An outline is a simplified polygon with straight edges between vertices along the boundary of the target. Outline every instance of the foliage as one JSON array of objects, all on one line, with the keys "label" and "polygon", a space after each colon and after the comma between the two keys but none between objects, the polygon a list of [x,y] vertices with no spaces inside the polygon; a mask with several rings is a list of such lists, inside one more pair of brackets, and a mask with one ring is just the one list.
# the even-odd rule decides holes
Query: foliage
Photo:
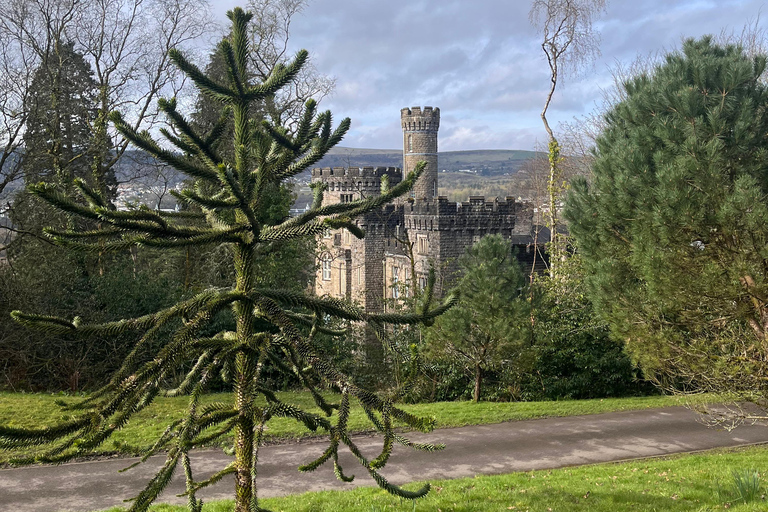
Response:
[{"label": "foliage", "polygon": [[718,496],[720,501],[729,505],[738,502],[749,503],[755,501],[764,499],[764,494],[761,498],[761,484],[760,480],[761,476],[757,470],[752,469],[746,470],[742,469],[740,470],[734,469],[732,472],[730,485],[726,486],[725,488],[718,486]]},{"label": "foliage", "polygon": [[[28,429],[0,426],[0,448],[53,445],[36,460],[63,462],[98,447],[161,394],[192,394],[185,413],[169,419],[165,432],[144,453],[145,457],[167,449],[167,461],[133,503],[131,510],[146,510],[162,491],[179,465],[185,470],[190,511],[202,508],[195,491],[228,475],[234,475],[236,512],[261,510],[255,488],[259,447],[267,422],[274,417],[290,417],[310,430],[322,429],[330,434],[330,446],[318,459],[299,468],[310,472],[331,459],[339,479],[350,481],[338,463],[339,447],[346,446],[379,486],[396,495],[411,499],[426,495],[429,485],[411,492],[388,483],[378,471],[386,464],[395,442],[428,451],[440,446],[414,444],[393,431],[393,419],[426,432],[432,428],[431,421],[411,415],[384,399],[359,387],[330,363],[316,342],[316,334],[342,335],[324,326],[328,318],[367,323],[380,334],[385,324],[429,323],[452,305],[452,298],[434,308],[428,299],[417,313],[372,315],[338,300],[304,295],[286,288],[260,287],[256,263],[267,254],[280,250],[283,241],[313,238],[328,229],[346,228],[356,236],[365,236],[352,220],[407,192],[423,170],[423,163],[404,181],[379,196],[322,207],[323,187],[317,187],[312,209],[302,215],[275,223],[265,221],[264,210],[271,184],[281,183],[314,164],[345,135],[350,123],[346,118],[333,130],[330,112],[317,113],[315,101],[308,101],[294,134],[267,121],[256,123],[249,118],[249,107],[283,88],[301,69],[308,55],[302,50],[288,66],[279,66],[265,82],[250,84],[245,70],[248,55],[247,26],[252,16],[238,8],[228,13],[232,23],[231,37],[221,42],[228,68],[226,84],[208,77],[176,50],[170,56],[196,86],[221,103],[226,115],[234,116],[234,140],[222,140],[223,121],[211,133],[198,134],[178,111],[175,99],[160,101],[159,106],[174,127],[161,132],[182,154],[167,149],[145,132],[137,132],[117,112],[110,115],[117,129],[137,146],[206,185],[178,192],[177,198],[202,211],[166,212],[141,209],[120,212],[110,207],[103,195],[82,180],[74,180],[78,195],[73,197],[48,184],[35,184],[29,190],[69,214],[99,222],[97,229],[45,231],[57,243],[83,252],[118,253],[136,245],[165,249],[209,245],[231,247],[234,281],[227,287],[208,289],[155,313],[103,324],[14,311],[14,320],[52,334],[105,337],[134,332],[136,342],[121,368],[104,387],[73,406],[74,418],[49,428]],[[312,414],[282,401],[265,385],[260,373],[266,360],[294,375],[311,391],[324,415]],[[194,447],[220,440],[231,432],[234,436],[234,461],[205,481],[195,480],[188,453]],[[366,459],[348,435],[347,423],[351,398],[359,400],[374,427],[385,435],[381,454],[373,460]],[[202,395],[219,372],[233,385],[233,401],[201,405]],[[340,403],[329,404],[314,388],[318,378],[341,391]],[[216,319],[231,318],[233,327],[212,331]],[[232,144],[233,158],[222,157],[221,144]],[[431,297],[434,275],[429,280],[427,295]],[[171,336],[162,336],[164,328],[174,328]],[[257,405],[259,395],[266,399],[266,406]]]},{"label": "foliage", "polygon": [[426,357],[437,361],[444,360],[461,364],[474,380],[474,402],[479,400],[483,375],[489,369],[504,367],[507,372],[513,371],[517,368],[525,333],[526,318],[528,307],[526,300],[526,280],[512,251],[511,244],[498,234],[485,237],[468,249],[459,262],[462,276],[455,289],[461,298],[459,305],[442,316],[426,333],[428,346],[425,352]]},{"label": "foliage", "polygon": [[651,393],[653,389],[642,377],[625,352],[622,345],[611,338],[608,325],[595,314],[591,303],[585,294],[585,287],[582,272],[582,258],[577,253],[564,261],[558,278],[539,276],[535,282],[535,322],[530,370],[526,372],[523,384],[523,396],[527,399],[549,399],[553,400],[615,397]]},{"label": "foliage", "polygon": [[589,293],[597,311],[608,321],[613,334],[622,341],[648,377],[665,386],[687,390],[702,389],[741,393],[746,400],[765,396],[768,371],[764,352],[768,339],[768,243],[768,186],[766,137],[768,133],[768,89],[759,79],[766,66],[766,56],[747,57],[738,46],[716,46],[707,38],[685,41],[681,51],[672,53],[650,74],[643,74],[625,84],[626,97],[606,115],[606,127],[598,139],[592,181],[576,181],[565,212],[585,263]]},{"label": "foliage", "polygon": [[[173,273],[156,258],[141,257],[136,263],[126,254],[103,257],[104,272],[100,274],[96,260],[36,241],[26,241],[22,257],[14,257],[12,265],[0,267],[0,314],[7,319],[13,309],[37,310],[49,315],[72,318],[85,311],[89,311],[89,320],[96,322],[112,321],[120,318],[145,315],[169,305],[181,295],[181,288]],[[95,389],[108,381],[110,375],[118,369],[130,351],[133,338],[129,333],[108,337],[80,337],[62,333],[49,333],[26,329],[14,322],[0,322],[0,373],[3,387],[26,390],[70,390]]]}]

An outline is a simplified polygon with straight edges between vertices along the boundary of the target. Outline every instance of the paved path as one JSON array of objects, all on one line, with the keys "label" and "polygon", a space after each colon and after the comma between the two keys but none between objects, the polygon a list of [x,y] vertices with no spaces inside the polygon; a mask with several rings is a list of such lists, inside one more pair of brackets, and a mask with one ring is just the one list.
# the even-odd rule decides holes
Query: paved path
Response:
[{"label": "paved path", "polygon": [[[698,422],[695,414],[684,408],[669,408],[561,418],[554,418],[439,430],[429,434],[411,434],[413,440],[447,443],[448,447],[440,452],[429,454],[397,447],[383,473],[391,482],[399,484],[411,481],[466,477],[478,474],[496,474],[627,459],[757,443],[768,442],[768,427],[757,425],[746,425],[729,432],[710,429]],[[122,504],[122,499],[134,496],[151,477],[164,459],[157,457],[125,473],[117,473],[135,459],[116,459],[52,466],[42,466],[0,470],[0,512],[92,511]],[[351,485],[335,480],[331,463],[311,474],[298,474],[296,467],[318,456],[328,446],[325,442],[314,440],[265,447],[261,449],[259,469],[259,493],[264,497],[328,489],[348,489],[355,486],[374,484],[346,452],[340,459],[347,474],[358,475]],[[207,475],[225,466],[230,459],[219,450],[206,450],[194,453],[193,462],[197,475]],[[232,479],[225,480],[199,494],[206,499],[231,498],[233,490]],[[178,471],[175,480],[161,497],[162,502],[185,503],[175,495],[183,490],[183,473]],[[367,455],[375,456],[380,448],[380,438],[360,437],[355,440]]]}]

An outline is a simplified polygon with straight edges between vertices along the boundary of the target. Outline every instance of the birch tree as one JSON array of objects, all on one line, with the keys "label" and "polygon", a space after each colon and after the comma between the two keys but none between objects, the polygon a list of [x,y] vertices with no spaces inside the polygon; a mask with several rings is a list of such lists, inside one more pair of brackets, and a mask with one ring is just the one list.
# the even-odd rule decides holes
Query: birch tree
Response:
[{"label": "birch tree", "polygon": [[558,232],[559,224],[558,206],[566,185],[563,179],[561,146],[548,121],[547,114],[557,87],[565,74],[577,74],[593,61],[599,54],[599,34],[593,30],[593,22],[605,9],[606,0],[534,0],[529,15],[529,20],[537,29],[542,37],[540,46],[545,55],[549,70],[550,85],[541,114],[541,118],[548,136],[549,171],[547,188],[549,199],[549,217],[548,221],[551,232],[550,255],[550,272],[554,277],[557,273],[558,264],[565,256],[565,243],[562,234]]}]

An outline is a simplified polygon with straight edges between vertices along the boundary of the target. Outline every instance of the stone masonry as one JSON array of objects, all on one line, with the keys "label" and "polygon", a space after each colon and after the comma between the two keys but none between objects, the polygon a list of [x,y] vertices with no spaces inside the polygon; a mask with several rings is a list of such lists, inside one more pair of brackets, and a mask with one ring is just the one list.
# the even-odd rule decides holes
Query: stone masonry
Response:
[{"label": "stone masonry", "polygon": [[[388,299],[397,299],[411,292],[414,286],[424,288],[431,265],[437,270],[436,294],[442,294],[456,277],[458,259],[467,248],[487,234],[501,234],[516,246],[519,260],[529,271],[534,259],[534,239],[539,245],[537,259],[543,266],[541,246],[548,241],[546,230],[540,230],[538,239],[534,238],[533,208],[530,203],[517,201],[513,198],[487,200],[483,197],[472,196],[462,203],[456,203],[438,195],[438,164],[437,135],[440,119],[440,109],[430,107],[401,109],[401,118],[404,138],[403,165],[405,175],[412,172],[419,160],[427,163],[425,170],[415,185],[410,197],[400,198],[397,202],[357,219],[355,223],[367,233],[361,241],[345,230],[329,231],[321,240],[315,288],[317,294],[349,299],[358,303],[371,312],[383,311]],[[312,181],[326,184],[324,204],[352,201],[380,193],[382,176],[387,176],[391,187],[403,180],[403,170],[390,167],[313,168]]]}]

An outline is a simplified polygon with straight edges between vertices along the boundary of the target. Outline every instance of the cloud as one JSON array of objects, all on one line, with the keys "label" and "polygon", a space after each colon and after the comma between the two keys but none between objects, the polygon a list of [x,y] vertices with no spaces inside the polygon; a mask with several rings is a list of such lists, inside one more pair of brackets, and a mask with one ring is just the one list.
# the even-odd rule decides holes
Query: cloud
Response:
[{"label": "cloud", "polygon": [[[338,79],[336,93],[322,104],[338,117],[351,117],[354,125],[343,144],[364,147],[397,148],[401,143],[399,109],[406,106],[430,105],[442,108],[441,148],[463,149],[482,148],[532,149],[536,140],[545,140],[539,115],[549,84],[548,70],[536,32],[527,19],[529,3],[504,0],[355,0],[315,0],[292,22],[292,48],[308,48],[317,69]],[[759,15],[763,0],[635,0],[611,2],[596,27],[602,33],[602,56],[583,77],[566,77],[560,82],[548,114],[554,124],[591,111],[601,98],[601,89],[612,84],[611,69],[619,62],[630,62],[638,56],[678,46],[682,37],[694,37],[727,29],[739,31],[749,19]]]}]

